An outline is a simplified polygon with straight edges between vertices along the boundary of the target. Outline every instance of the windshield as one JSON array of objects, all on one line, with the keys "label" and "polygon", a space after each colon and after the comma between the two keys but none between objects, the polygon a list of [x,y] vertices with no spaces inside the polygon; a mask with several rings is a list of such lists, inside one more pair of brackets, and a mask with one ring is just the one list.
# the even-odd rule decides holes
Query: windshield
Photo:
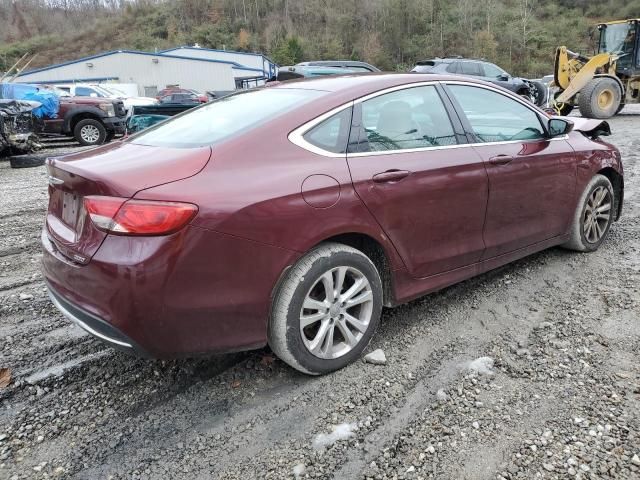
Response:
[{"label": "windshield", "polygon": [[126,94],[122,91],[116,88],[112,87],[106,87],[102,86],[101,88],[107,91],[113,95],[115,95],[119,97],[127,97],[127,94]]},{"label": "windshield", "polygon": [[95,85],[92,86],[93,90],[94,89],[100,94],[106,97],[111,97],[115,95],[113,92],[106,88],[101,86]]},{"label": "windshield", "polygon": [[619,24],[613,24],[602,26],[600,32],[599,53],[617,53],[621,55],[628,54],[621,57],[617,64],[630,64],[631,62],[635,44],[635,26],[628,23],[621,23]]},{"label": "windshield", "polygon": [[175,117],[131,138],[132,143],[144,145],[183,148],[211,145],[229,137],[249,131],[275,117],[309,102],[326,93],[319,91],[300,89],[278,89],[269,88],[248,91],[224,97]]}]

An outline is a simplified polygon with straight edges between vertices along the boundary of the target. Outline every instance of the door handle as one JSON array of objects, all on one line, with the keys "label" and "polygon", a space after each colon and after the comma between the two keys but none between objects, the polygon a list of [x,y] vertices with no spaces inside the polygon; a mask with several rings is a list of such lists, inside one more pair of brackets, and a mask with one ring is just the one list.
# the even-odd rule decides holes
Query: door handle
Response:
[{"label": "door handle", "polygon": [[491,157],[488,162],[493,165],[500,166],[509,164],[513,159],[513,157],[508,155],[496,155],[498,156]]},{"label": "door handle", "polygon": [[376,183],[387,183],[397,182],[405,178],[411,174],[411,171],[401,170],[389,170],[384,172],[373,175],[373,181]]}]

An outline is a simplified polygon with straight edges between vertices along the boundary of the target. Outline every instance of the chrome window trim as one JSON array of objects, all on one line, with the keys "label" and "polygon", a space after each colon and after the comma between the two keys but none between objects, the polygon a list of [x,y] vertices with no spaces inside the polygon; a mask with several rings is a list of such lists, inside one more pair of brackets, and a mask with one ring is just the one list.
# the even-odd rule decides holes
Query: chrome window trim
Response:
[{"label": "chrome window trim", "polygon": [[424,152],[467,147],[477,147],[524,143],[531,143],[544,141],[545,142],[564,140],[568,140],[568,134],[561,137],[556,137],[549,139],[534,139],[529,141],[523,140],[515,140],[495,142],[475,143],[469,143],[431,147],[424,147],[412,149],[391,150],[349,153],[347,154],[347,158],[353,158],[367,156],[389,155],[390,154],[407,153]]},{"label": "chrome window trim", "polygon": [[292,143],[306,150],[326,157],[337,158],[344,158],[346,154],[330,152],[314,145],[303,138],[305,134],[316,126],[334,115],[339,113],[346,109],[353,107],[355,101],[349,101],[349,102],[326,112],[312,120],[307,122],[289,133],[288,138]]},{"label": "chrome window trim", "polygon": [[[475,83],[462,80],[448,80],[440,81],[432,80],[394,86],[371,93],[334,108],[294,129],[288,136],[289,141],[303,149],[322,156],[332,158],[353,158],[367,156],[387,155],[401,153],[410,153],[468,147],[510,144],[515,143],[523,143],[527,140],[515,140],[492,142],[465,143],[452,145],[406,149],[349,153],[333,153],[318,147],[305,140],[303,136],[310,130],[325,120],[342,111],[373,98],[400,90],[440,84],[445,86],[451,84],[469,86],[493,91],[506,97],[518,102],[533,112],[541,119],[541,114],[534,106],[523,99],[519,98],[516,94],[510,95],[493,86]],[[568,140],[568,134],[561,137],[533,139],[528,142]]]}]

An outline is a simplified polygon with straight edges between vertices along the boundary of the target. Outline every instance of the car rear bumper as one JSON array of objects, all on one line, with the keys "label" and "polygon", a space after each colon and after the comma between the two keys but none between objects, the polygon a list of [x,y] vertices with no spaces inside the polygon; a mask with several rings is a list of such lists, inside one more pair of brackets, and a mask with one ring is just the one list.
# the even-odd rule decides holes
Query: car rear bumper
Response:
[{"label": "car rear bumper", "polygon": [[71,321],[90,334],[117,349],[136,354],[145,357],[149,356],[145,351],[123,333],[104,320],[86,311],[70,302],[57,292],[54,288],[47,284],[48,292],[52,303]]},{"label": "car rear bumper", "polygon": [[108,235],[87,265],[77,264],[62,255],[44,227],[42,235],[43,252],[42,271],[56,306],[68,317],[90,333],[119,348],[154,358],[182,357],[212,352],[226,352],[259,348],[265,345],[272,290],[283,270],[297,259],[297,253],[210,231],[199,227],[190,226],[175,234],[161,237],[135,237]]}]

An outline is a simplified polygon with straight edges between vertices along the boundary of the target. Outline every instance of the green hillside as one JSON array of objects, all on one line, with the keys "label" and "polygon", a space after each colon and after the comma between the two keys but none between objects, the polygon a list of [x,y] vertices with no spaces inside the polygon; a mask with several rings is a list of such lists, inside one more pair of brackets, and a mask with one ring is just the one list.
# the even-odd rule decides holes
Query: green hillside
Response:
[{"label": "green hillside", "polygon": [[588,0],[225,0],[182,0],[172,1],[150,0],[0,0],[0,71],[7,70],[24,53],[38,53],[30,67],[43,66],[113,49],[138,49],[152,51],[179,45],[197,43],[204,47],[264,52],[279,64],[289,64],[304,60],[349,58],[365,60],[387,70],[406,70],[417,60],[436,56],[457,55],[480,57],[493,61],[515,74],[533,76],[551,73],[554,47],[564,44],[573,50],[591,53],[593,42],[590,36],[594,22],[640,16],[640,0],[612,0],[596,2]]}]

